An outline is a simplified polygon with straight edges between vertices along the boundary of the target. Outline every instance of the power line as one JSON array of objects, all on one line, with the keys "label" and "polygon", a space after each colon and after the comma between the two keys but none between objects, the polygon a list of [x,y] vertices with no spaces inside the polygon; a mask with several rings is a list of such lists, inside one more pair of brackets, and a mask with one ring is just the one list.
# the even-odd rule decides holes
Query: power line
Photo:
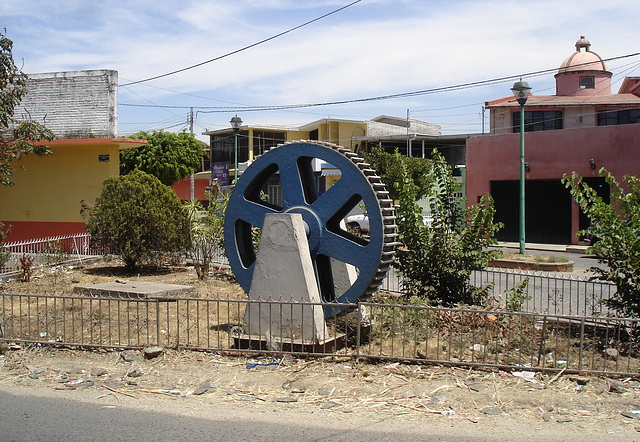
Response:
[{"label": "power line", "polygon": [[363,0],[355,0],[355,1],[328,13],[287,30],[265,39],[217,57],[180,69],[163,74],[141,80],[131,82],[121,85],[123,87],[150,81],[172,75],[192,69],[227,57],[249,49],[265,43],[292,32],[296,30],[332,15],[358,3]]},{"label": "power line", "polygon": [[[198,113],[256,112],[261,111],[284,110],[357,103],[419,96],[465,89],[500,83],[519,78],[541,76],[555,71],[559,68],[551,68],[522,74],[518,74],[471,82],[454,85],[408,92],[371,97],[354,99],[312,103],[300,104],[278,105],[250,106],[196,106],[150,105],[121,103],[120,106],[141,107],[174,108],[184,108],[211,109],[209,110],[199,110]],[[640,55],[640,52],[605,59],[602,61],[609,61],[633,57]],[[594,62],[588,62],[583,65],[591,64]]]}]

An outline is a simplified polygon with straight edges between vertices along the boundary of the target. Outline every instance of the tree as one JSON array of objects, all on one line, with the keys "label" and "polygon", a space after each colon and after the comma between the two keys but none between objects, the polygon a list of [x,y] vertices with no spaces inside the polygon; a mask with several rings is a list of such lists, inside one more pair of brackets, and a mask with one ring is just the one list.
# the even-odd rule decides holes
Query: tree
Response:
[{"label": "tree", "polygon": [[172,189],[164,185],[155,177],[144,172],[136,170],[127,175],[118,177],[110,177],[105,180],[102,191],[89,215],[87,231],[91,236],[92,245],[106,248],[108,252],[121,257],[127,270],[132,271],[141,264],[158,265],[165,254],[183,251],[188,246],[189,236],[189,224],[186,211]]},{"label": "tree", "polygon": [[4,245],[5,240],[11,230],[10,226],[6,229],[4,229],[4,223],[0,222],[0,271],[9,260],[11,256],[11,252],[9,248]]},{"label": "tree", "polygon": [[494,207],[491,195],[484,195],[479,204],[463,209],[454,195],[454,180],[451,169],[440,154],[435,149],[432,155],[431,184],[427,191],[428,202],[433,219],[430,225],[425,225],[422,218],[422,210],[415,200],[422,192],[410,176],[403,162],[404,157],[396,153],[394,168],[400,171],[400,180],[393,183],[398,195],[399,206],[397,211],[399,240],[402,244],[396,255],[399,269],[405,280],[405,288],[410,296],[416,296],[447,306],[463,303],[471,304],[479,302],[488,288],[475,288],[468,283],[471,271],[485,268],[498,253],[488,247],[497,243],[494,237],[501,225],[493,223]]},{"label": "tree", "polygon": [[588,233],[597,239],[587,251],[597,256],[600,264],[605,263],[607,268],[593,267],[589,269],[595,274],[592,278],[613,282],[618,290],[611,299],[605,301],[606,305],[626,316],[640,316],[640,182],[639,177],[624,175],[622,185],[608,172],[603,167],[599,172],[610,186],[611,204],[605,203],[595,190],[588,186],[577,173],[563,177],[563,182],[590,221],[590,227],[577,234],[582,235]]},{"label": "tree", "polygon": [[148,141],[148,145],[133,149],[128,149],[120,152],[120,174],[124,175],[138,169],[155,176],[164,184],[170,186],[175,182],[183,179],[199,167],[202,153],[202,144],[193,135],[184,131],[178,133],[159,131],[146,132],[142,131],[135,134],[129,138],[144,139]]},{"label": "tree", "polygon": [[208,196],[210,201],[209,206],[205,209],[199,201],[193,201],[186,203],[186,208],[190,222],[190,246],[187,251],[187,254],[191,259],[194,264],[199,279],[204,279],[208,274],[217,251],[224,250],[224,217],[230,194],[226,193],[217,198],[210,193]]},{"label": "tree", "polygon": [[54,137],[53,133],[43,125],[37,122],[29,120],[21,121],[14,117],[15,109],[21,102],[23,97],[27,92],[26,83],[28,76],[15,66],[12,53],[13,43],[5,34],[6,30],[0,32],[0,184],[11,187],[14,183],[11,178],[15,169],[13,164],[27,154],[35,154],[41,156],[51,154],[48,146],[39,145],[35,142],[44,140],[51,141]]},{"label": "tree", "polygon": [[[431,172],[431,167],[432,163],[430,160],[416,157],[402,157],[402,162],[397,161],[397,152],[394,154],[386,153],[382,147],[376,146],[367,154],[365,154],[365,159],[371,166],[375,170],[379,173],[385,183],[391,183],[402,182],[404,170],[408,175],[416,186],[416,200],[420,199],[426,196],[432,184],[433,178]],[[391,199],[396,200],[399,196],[397,190],[392,186],[387,186]]]}]

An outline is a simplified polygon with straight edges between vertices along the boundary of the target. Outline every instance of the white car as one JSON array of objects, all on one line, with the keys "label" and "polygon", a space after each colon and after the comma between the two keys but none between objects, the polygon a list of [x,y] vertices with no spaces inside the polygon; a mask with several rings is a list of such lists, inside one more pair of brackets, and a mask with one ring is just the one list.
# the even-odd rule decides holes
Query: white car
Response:
[{"label": "white car", "polygon": [[348,229],[357,235],[365,233],[369,233],[370,228],[369,219],[367,215],[363,214],[352,214],[354,215],[349,215],[344,218],[345,223]]},{"label": "white car", "polygon": [[[355,234],[359,235],[362,234],[369,234],[370,228],[369,219],[367,215],[363,214],[352,214],[354,215],[349,215],[344,218],[345,223],[348,229]],[[434,217],[426,215],[422,215],[423,224],[426,226],[431,226]]]}]

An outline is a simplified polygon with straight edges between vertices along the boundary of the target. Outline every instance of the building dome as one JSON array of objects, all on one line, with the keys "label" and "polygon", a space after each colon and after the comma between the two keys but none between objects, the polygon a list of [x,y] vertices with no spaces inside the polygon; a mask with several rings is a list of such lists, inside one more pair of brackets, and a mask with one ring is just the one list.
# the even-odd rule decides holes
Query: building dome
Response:
[{"label": "building dome", "polygon": [[575,45],[576,51],[564,61],[555,76],[556,80],[556,95],[561,96],[584,96],[607,95],[611,95],[611,72],[608,72],[604,63],[600,56],[590,50],[591,43],[582,35]]},{"label": "building dome", "polygon": [[588,71],[607,72],[606,66],[599,55],[594,52],[590,51],[590,42],[582,35],[575,45],[576,51],[563,62],[559,69],[558,74],[573,72],[583,72]]}]

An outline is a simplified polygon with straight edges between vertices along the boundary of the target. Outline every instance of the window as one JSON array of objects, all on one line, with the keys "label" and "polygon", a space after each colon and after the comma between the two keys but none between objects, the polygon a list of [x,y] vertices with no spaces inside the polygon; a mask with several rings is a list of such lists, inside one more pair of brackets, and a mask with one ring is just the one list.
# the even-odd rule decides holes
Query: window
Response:
[{"label": "window", "polygon": [[230,152],[232,152],[234,148],[234,144],[233,135],[216,135],[211,137],[211,162],[226,162],[230,160]]},{"label": "window", "polygon": [[[563,116],[562,111],[525,111],[525,132],[556,130],[563,128]],[[520,133],[520,112],[513,112],[513,133]]]},{"label": "window", "polygon": [[[212,162],[229,162],[232,166],[235,161],[235,137],[233,133],[231,133],[224,135],[216,135],[211,138],[211,154]],[[248,144],[247,131],[239,131],[237,138],[238,145],[237,148],[237,159],[238,163],[246,162],[248,159]]]},{"label": "window", "polygon": [[581,90],[584,89],[594,89],[595,87],[595,77],[591,76],[587,76],[589,77],[580,77],[579,82],[580,80],[580,82],[579,86]]},{"label": "window", "polygon": [[640,123],[640,109],[626,109],[624,110],[602,110],[598,111],[598,126],[617,125]]},{"label": "window", "polygon": [[282,144],[286,141],[286,134],[283,132],[275,132],[261,131],[253,130],[253,151],[254,159],[259,156],[272,147]]}]

